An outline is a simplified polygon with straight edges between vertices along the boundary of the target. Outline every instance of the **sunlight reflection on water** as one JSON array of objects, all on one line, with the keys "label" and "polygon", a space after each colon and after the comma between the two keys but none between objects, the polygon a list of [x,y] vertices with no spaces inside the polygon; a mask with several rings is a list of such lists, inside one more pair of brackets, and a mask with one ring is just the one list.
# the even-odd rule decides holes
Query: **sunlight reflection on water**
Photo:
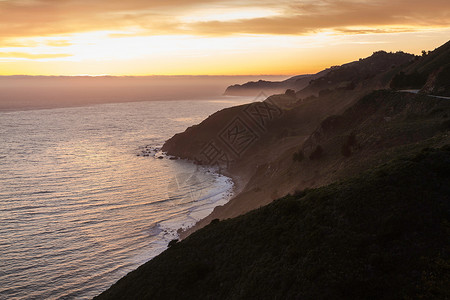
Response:
[{"label": "sunlight reflection on water", "polygon": [[[212,175],[187,162],[136,156],[139,147],[146,145],[159,146],[174,133],[183,131],[219,109],[241,103],[236,102],[196,101],[145,102],[100,105],[84,107],[0,113],[0,272],[0,298],[13,299],[33,298],[40,299],[74,298],[88,299],[105,289],[124,275],[163,250],[170,239],[174,238],[176,229],[191,224],[221,202],[213,202],[227,194],[230,185],[225,178]],[[202,202],[192,200],[192,187],[186,184],[168,191],[168,183],[177,174],[195,174],[195,195],[203,197]],[[177,198],[175,206],[170,200],[169,196]]]}]

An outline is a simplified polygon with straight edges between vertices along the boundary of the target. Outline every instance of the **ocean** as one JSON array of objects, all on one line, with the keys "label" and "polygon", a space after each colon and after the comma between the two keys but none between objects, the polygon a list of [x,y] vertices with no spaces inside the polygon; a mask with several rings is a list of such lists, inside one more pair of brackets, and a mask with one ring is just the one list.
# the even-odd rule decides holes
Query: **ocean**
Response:
[{"label": "ocean", "polygon": [[220,109],[248,102],[245,98],[222,97],[217,99],[197,101],[156,101],[104,104],[78,107],[6,112],[0,112],[0,299],[89,299],[106,289],[119,279],[166,249],[168,242],[177,237],[176,229],[190,226],[210,213],[215,206],[225,204],[231,196],[233,184],[230,179],[186,161],[155,157],[146,150],[159,147],[171,136],[199,122]]}]

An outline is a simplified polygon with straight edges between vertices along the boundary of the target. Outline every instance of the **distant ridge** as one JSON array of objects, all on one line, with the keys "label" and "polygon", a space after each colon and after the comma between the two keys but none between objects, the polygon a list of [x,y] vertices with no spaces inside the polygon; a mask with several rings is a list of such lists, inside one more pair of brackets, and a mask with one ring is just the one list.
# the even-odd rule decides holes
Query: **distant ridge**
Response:
[{"label": "distant ridge", "polygon": [[311,80],[318,78],[326,74],[329,70],[327,69],[315,74],[298,75],[290,78],[283,81],[268,81],[264,80],[254,81],[248,82],[244,84],[236,84],[228,87],[225,91],[224,95],[237,96],[256,96],[260,93],[263,92],[267,94],[275,94],[284,93],[288,89],[298,90],[303,88],[307,86]]}]

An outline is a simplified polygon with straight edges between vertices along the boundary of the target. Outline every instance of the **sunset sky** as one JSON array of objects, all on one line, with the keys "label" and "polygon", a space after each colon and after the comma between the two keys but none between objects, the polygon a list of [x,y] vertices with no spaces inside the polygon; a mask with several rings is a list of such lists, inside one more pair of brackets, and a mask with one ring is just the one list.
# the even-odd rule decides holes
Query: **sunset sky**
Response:
[{"label": "sunset sky", "polygon": [[332,0],[278,1],[267,0],[249,1],[220,0],[216,1],[188,0],[0,0],[0,75],[24,74],[29,75],[182,75],[298,74],[315,72],[331,65],[341,64],[361,57],[365,57],[378,50],[395,51],[401,50],[417,54],[424,50],[432,50],[450,39],[450,0],[348,0],[336,1]]}]

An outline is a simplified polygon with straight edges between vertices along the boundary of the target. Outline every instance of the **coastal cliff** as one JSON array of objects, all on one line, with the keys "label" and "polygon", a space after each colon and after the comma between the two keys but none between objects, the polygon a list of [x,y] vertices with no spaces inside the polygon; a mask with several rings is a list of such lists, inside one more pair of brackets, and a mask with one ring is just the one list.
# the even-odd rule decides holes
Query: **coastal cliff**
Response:
[{"label": "coastal cliff", "polygon": [[[450,191],[450,100],[447,91],[447,59],[450,55],[450,43],[420,57],[402,53],[375,52],[371,57],[338,67],[333,67],[301,89],[270,96],[266,100],[221,110],[200,123],[169,139],[163,147],[163,151],[199,164],[216,166],[219,172],[231,176],[237,185],[236,196],[223,206],[216,207],[212,213],[189,230],[181,233],[182,241],[172,241],[168,250],[131,273],[100,295],[97,299],[235,299],[327,299],[446,299],[450,297],[449,257]],[[406,87],[416,89],[415,93],[404,91]]]}]

